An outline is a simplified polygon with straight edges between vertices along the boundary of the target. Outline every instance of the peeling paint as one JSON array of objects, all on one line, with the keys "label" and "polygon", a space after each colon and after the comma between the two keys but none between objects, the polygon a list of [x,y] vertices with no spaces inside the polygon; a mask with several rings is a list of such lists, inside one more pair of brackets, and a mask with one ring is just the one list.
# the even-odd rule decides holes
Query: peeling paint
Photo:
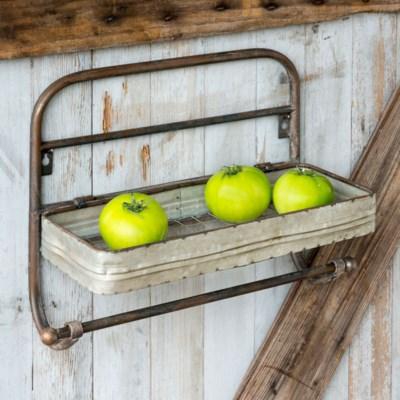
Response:
[{"label": "peeling paint", "polygon": [[112,125],[112,99],[107,90],[104,94],[103,99],[103,117],[102,124],[103,132],[106,133],[110,132]]},{"label": "peeling paint", "polygon": [[326,79],[329,75],[330,76],[334,78],[341,78],[345,76],[345,70],[346,66],[345,62],[341,61],[342,62],[336,62],[335,60],[335,65],[329,68],[319,72],[307,74],[303,79],[304,83],[305,82],[316,80],[322,78]]},{"label": "peeling paint", "polygon": [[122,83],[122,87],[124,95],[127,95],[128,91],[128,83],[126,78]]},{"label": "peeling paint", "polygon": [[147,181],[148,177],[149,168],[150,160],[150,148],[149,144],[146,144],[142,146],[140,157],[141,161],[142,176],[144,181]]},{"label": "peeling paint", "polygon": [[382,37],[378,42],[374,50],[374,78],[375,108],[375,117],[378,118],[383,109],[384,105],[385,79],[385,45]]},{"label": "peeling paint", "polygon": [[257,156],[257,162],[259,163],[266,162],[266,153],[265,142],[264,140],[260,141],[259,138],[256,137],[256,146],[258,155]]},{"label": "peeling paint", "polygon": [[106,175],[108,176],[112,174],[114,170],[115,164],[115,159],[114,150],[113,152],[112,150],[108,152],[106,160],[106,167],[105,165],[106,171]]},{"label": "peeling paint", "polygon": [[166,144],[170,142],[177,136],[177,132],[168,132],[163,136],[162,141],[162,145]]}]

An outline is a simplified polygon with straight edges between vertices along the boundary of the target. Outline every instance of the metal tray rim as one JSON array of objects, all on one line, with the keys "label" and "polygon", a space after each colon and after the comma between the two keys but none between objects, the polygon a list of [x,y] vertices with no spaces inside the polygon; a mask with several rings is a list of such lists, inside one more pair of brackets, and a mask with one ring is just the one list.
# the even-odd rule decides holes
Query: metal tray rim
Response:
[{"label": "metal tray rim", "polygon": [[[332,207],[340,203],[353,202],[360,199],[364,199],[369,197],[374,199],[375,195],[371,190],[350,180],[323,169],[307,163],[303,163],[283,162],[285,163],[267,164],[257,164],[256,166],[266,173],[299,167],[308,168],[349,185],[365,192],[365,195],[358,196],[329,205],[311,208],[276,216],[275,218],[284,218],[290,215],[295,214],[299,215],[323,208]],[[199,233],[192,233],[187,235],[183,238],[174,238],[140,246],[131,247],[119,250],[103,249],[76,235],[64,227],[51,221],[54,224],[73,240],[76,240],[98,254],[120,254],[126,252],[130,252],[144,247],[148,248],[156,245],[169,243],[189,237],[199,235],[204,235],[211,232],[259,223],[269,218],[262,216],[256,220],[241,224],[231,224],[228,226],[215,228]],[[134,189],[136,191],[141,191],[145,193],[158,193],[175,188],[200,185],[204,183],[209,177],[209,175],[190,179],[177,181],[165,184],[155,185]],[[73,200],[69,202],[55,203],[47,206],[42,213],[42,219],[52,215],[75,210],[79,208]],[[129,191],[121,191],[107,194],[90,199],[85,203],[85,207],[89,207],[103,204],[115,195]]]}]

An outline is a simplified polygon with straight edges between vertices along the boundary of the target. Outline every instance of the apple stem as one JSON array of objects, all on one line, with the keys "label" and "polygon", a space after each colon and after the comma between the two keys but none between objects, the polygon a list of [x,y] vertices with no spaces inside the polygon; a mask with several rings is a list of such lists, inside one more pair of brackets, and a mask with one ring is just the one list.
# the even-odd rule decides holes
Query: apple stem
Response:
[{"label": "apple stem", "polygon": [[132,199],[130,203],[126,202],[123,203],[123,207],[127,210],[135,213],[139,213],[143,211],[147,206],[145,205],[143,200],[137,201],[132,195]]},{"label": "apple stem", "polygon": [[297,167],[297,169],[299,173],[299,174],[307,176],[314,176],[315,174],[313,170],[309,169],[302,167]]},{"label": "apple stem", "polygon": [[224,175],[233,176],[237,174],[242,171],[242,167],[238,165],[233,165],[231,166],[225,166],[223,169]]}]

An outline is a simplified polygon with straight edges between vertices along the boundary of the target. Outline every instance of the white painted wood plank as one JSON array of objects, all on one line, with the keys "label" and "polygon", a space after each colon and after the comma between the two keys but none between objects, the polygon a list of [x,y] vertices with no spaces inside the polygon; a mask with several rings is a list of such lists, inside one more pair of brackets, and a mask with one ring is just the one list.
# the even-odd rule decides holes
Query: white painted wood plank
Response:
[{"label": "white painted wood plank", "polygon": [[[217,115],[256,109],[256,61],[245,61],[230,63],[222,63],[205,67],[205,95],[206,99],[205,110],[205,116]],[[214,172],[223,166],[235,163],[249,165],[254,164],[256,151],[255,146],[255,120],[239,121],[239,122],[207,127],[205,138],[205,170],[207,174]],[[256,37],[254,33],[224,36],[209,39],[205,44],[205,53],[211,53],[221,51],[254,47],[256,43]]]},{"label": "white painted wood plank", "polygon": [[[33,355],[33,399],[76,398],[92,399],[92,335],[87,335],[67,352],[56,352],[42,345],[35,332]],[[92,318],[92,295],[50,264],[44,263],[42,277],[45,307],[49,320],[58,326],[73,319],[86,320]],[[90,145],[86,147],[66,149],[54,152],[54,175],[44,178],[44,197],[46,202],[53,202],[91,193],[91,154]],[[68,88],[50,104],[44,120],[44,135],[45,139],[77,135],[91,130],[91,97],[90,82]],[[91,64],[90,52],[71,55],[37,58],[32,61],[32,83],[33,97],[35,100],[49,84],[57,78],[74,71],[90,68]]]},{"label": "white painted wood plank", "polygon": [[[151,74],[151,124],[158,124],[200,118],[204,115],[204,67],[185,68],[159,72]],[[204,175],[204,128],[197,128],[174,132],[169,132],[151,136],[150,142],[151,160],[151,182],[155,184]],[[152,45],[151,56],[152,60],[179,57],[204,53],[203,40],[199,40],[182,41]]]},{"label": "white painted wood plank", "polygon": [[[302,159],[306,161],[343,175],[348,175],[350,171],[351,153],[351,90],[352,68],[352,23],[348,21],[338,21],[332,24],[310,25],[306,27],[305,50],[305,70],[302,95],[303,105],[302,117],[303,117],[301,140],[302,146]],[[346,353],[343,358],[339,369],[326,394],[326,399],[347,399],[348,373],[348,354]]]},{"label": "white painted wood plank", "polygon": [[392,378],[391,373],[392,368],[391,361],[391,345],[392,341],[391,332],[392,303],[391,298],[391,282],[392,270],[388,269],[378,293],[374,301],[369,307],[360,327],[359,331],[352,343],[350,350],[349,367],[349,399],[354,400],[358,400],[377,399],[381,400],[391,399],[391,382]]},{"label": "white painted wood plank", "polygon": [[394,400],[400,399],[400,380],[398,379],[400,368],[400,342],[398,339],[400,336],[400,252],[398,250],[393,262],[392,285],[392,312],[391,331],[392,341],[391,356],[392,360],[391,371],[391,399]]},{"label": "white painted wood plank", "polygon": [[[151,321],[151,400],[203,399],[203,307],[191,309],[154,318]],[[157,124],[203,117],[204,104],[204,78],[203,67],[167,71],[151,74],[151,124]],[[151,168],[151,180],[152,184],[204,175],[204,127],[177,132],[170,132],[152,136],[150,140]],[[187,297],[202,292],[204,287],[203,277],[197,277],[151,288],[151,303],[156,304],[182,297]],[[202,39],[152,45],[151,58],[155,60],[203,53]]]},{"label": "white painted wood plank", "polygon": [[[93,82],[93,133],[106,133],[117,130],[150,125],[150,74],[140,74],[101,80]],[[145,136],[136,138],[100,143],[93,146],[93,188],[94,194],[98,194],[123,190],[128,190],[146,185],[150,183],[149,156],[147,146],[149,142],[149,137]],[[93,67],[99,67],[145,61],[150,60],[150,45],[101,50],[93,52]]]},{"label": "white painted wood plank", "polygon": [[[151,324],[151,399],[158,400],[193,399],[203,399],[203,307],[198,307],[153,318]],[[151,301],[153,305],[201,293],[203,289],[203,278],[190,278],[170,284],[165,284],[151,289]]]},{"label": "white painted wood plank", "polygon": [[344,400],[348,399],[348,379],[349,370],[348,366],[349,354],[349,350],[346,350],[338,367],[324,395],[324,400]]},{"label": "white painted wood plank", "polygon": [[[289,104],[289,84],[288,77],[283,67],[277,62],[267,62],[263,60],[257,60],[257,108],[272,107]],[[286,55],[295,65],[301,78],[304,76],[305,58],[305,26],[293,26],[281,29],[263,30],[257,32],[257,47],[274,49]],[[276,162],[289,160],[289,139],[278,139],[278,117],[256,119],[257,158],[257,162]],[[304,104],[301,102],[300,112],[303,120],[304,110]]]},{"label": "white painted wood plank", "polygon": [[[227,400],[232,398],[254,355],[254,327],[255,318],[254,314],[255,300],[254,294],[251,294],[214,303],[205,306],[204,339],[204,399],[216,399]],[[210,291],[254,281],[255,277],[255,266],[246,266],[233,271],[220,271],[205,276],[206,290]]]},{"label": "white painted wood plank", "polygon": [[27,290],[28,272],[28,242],[27,237],[28,215],[28,199],[27,190],[29,178],[29,122],[31,109],[30,86],[30,62],[26,59],[21,60],[5,61],[0,62],[0,86],[2,90],[2,99],[0,109],[0,253],[1,260],[0,277],[0,361],[0,390],[2,398],[17,399],[30,399],[32,382],[32,323]]},{"label": "white painted wood plank", "polygon": [[329,23],[310,25],[306,26],[306,61],[304,81],[305,104],[303,106],[305,111],[304,118],[304,128],[302,133],[303,157],[306,161],[342,175],[348,176],[350,172],[351,150],[351,112],[352,48],[352,24],[350,19]]},{"label": "white painted wood plank", "polygon": [[371,389],[372,373],[371,369],[372,363],[370,345],[371,347],[372,321],[371,308],[368,308],[363,320],[360,325],[358,332],[353,338],[349,353],[349,375],[348,398],[352,400],[365,400],[371,398]]},{"label": "white painted wood plank", "polygon": [[360,15],[353,18],[353,46],[352,109],[352,134],[351,138],[352,166],[357,161],[376,125],[382,112],[396,85],[396,51],[397,41],[396,32],[397,24],[395,15]]},{"label": "white painted wood plank", "polygon": [[[90,145],[55,150],[52,175],[46,176],[42,179],[43,186],[42,188],[43,204],[72,199],[78,196],[91,195],[91,152]],[[91,86],[90,82],[70,86],[54,97],[47,108],[43,120],[43,140],[57,139],[67,137],[78,136],[91,131]],[[91,56],[89,52],[71,55],[59,56],[51,56],[40,58],[34,58],[32,62],[32,87],[34,100],[56,79],[73,72],[90,68],[91,64]]]},{"label": "white painted wood plank", "polygon": [[[294,63],[299,73],[300,77],[304,77],[305,55],[304,47],[305,31],[305,26],[295,26],[282,29],[264,30],[257,32],[257,47],[274,49],[288,56]],[[275,106],[288,104],[289,98],[289,86],[286,72],[279,65],[257,61],[257,107]],[[278,139],[278,117],[256,120],[256,130],[257,162],[271,162],[286,161],[290,160],[289,151],[289,139]],[[270,328],[290,288],[290,284],[256,293],[255,298],[255,352],[259,348]],[[265,261],[256,265],[256,276],[257,280],[295,271],[295,268],[289,256]],[[304,111],[301,107],[300,112]]]},{"label": "white painted wood plank", "polygon": [[[360,16],[353,18],[353,66],[352,89],[353,94],[352,113],[352,166],[356,162],[375,127],[381,113],[395,86],[396,76],[396,47],[397,43],[396,32],[397,25],[395,16],[385,15]],[[349,399],[390,399],[391,378],[390,374],[391,364],[390,349],[391,337],[390,332],[391,306],[390,293],[391,277],[390,273],[385,278],[375,301],[369,308],[357,337],[350,348],[349,369]]]},{"label": "white painted wood plank", "polygon": [[383,279],[378,292],[372,305],[372,319],[373,323],[372,340],[372,363],[371,368],[372,372],[371,389],[371,399],[387,400],[391,400],[391,392],[392,378],[391,374],[392,368],[392,358],[391,354],[392,344],[391,328],[392,316],[392,268],[388,268]]},{"label": "white painted wood plank", "polygon": [[[290,285],[284,285],[255,293],[255,329],[254,336],[255,350],[256,352],[264,340],[273,323],[276,316],[290,288]],[[295,268],[291,260],[290,256],[279,257],[279,258],[258,263],[256,269],[256,279],[259,280],[287,273],[294,272]]]},{"label": "white painted wood plank", "polygon": [[[144,320],[94,333],[93,352],[94,398],[98,400],[105,399],[128,399],[145,400],[150,398],[150,320]],[[150,76],[146,74],[101,80],[93,83],[93,132],[97,133],[150,125]],[[93,190],[94,194],[130,189],[150,184],[148,149],[149,137],[141,137],[127,140],[113,141],[93,146]],[[94,295],[93,305],[95,318],[144,307],[150,305],[150,293],[147,288],[133,293],[111,296]],[[93,66],[95,67],[144,61],[150,59],[150,44],[120,49],[93,51]]]},{"label": "white painted wood plank", "polygon": [[[248,295],[205,306],[204,337],[204,398],[208,400],[232,398],[254,354],[254,294]],[[205,94],[206,98],[205,111],[206,116],[255,109],[256,105],[256,64],[254,61],[205,67]],[[212,173],[224,165],[235,164],[254,164],[256,159],[255,132],[255,120],[206,128],[205,143],[205,173]],[[205,275],[205,286],[207,291],[255,280],[255,267],[251,266],[234,270]],[[226,50],[256,47],[256,37],[254,33],[225,36],[210,39],[205,43],[206,53]]]},{"label": "white painted wood plank", "polygon": [[[150,339],[149,320],[145,320],[110,328],[94,333],[93,344],[93,399],[130,399],[145,400],[150,398]],[[150,301],[148,288],[134,292],[112,296],[104,296],[94,295],[94,315],[99,317],[146,307]]]}]

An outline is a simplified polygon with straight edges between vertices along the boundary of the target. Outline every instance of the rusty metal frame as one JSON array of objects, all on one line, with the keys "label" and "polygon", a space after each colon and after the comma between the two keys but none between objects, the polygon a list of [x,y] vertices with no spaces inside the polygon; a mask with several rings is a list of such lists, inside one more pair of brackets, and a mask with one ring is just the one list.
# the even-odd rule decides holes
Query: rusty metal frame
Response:
[{"label": "rusty metal frame", "polygon": [[[51,165],[42,170],[42,158],[46,155],[52,162],[53,150],[64,147],[88,144],[176,130],[198,127],[272,115],[278,115],[285,125],[280,132],[280,137],[290,137],[290,156],[292,161],[299,161],[300,151],[300,78],[293,63],[283,54],[267,49],[247,49],[219,53],[145,62],[87,70],[65,76],[51,84],[39,97],[33,110],[31,124],[30,185],[29,232],[29,283],[30,301],[33,319],[43,343],[55,349],[66,349],[76,342],[83,333],[208,303],[301,280],[335,276],[351,269],[355,266],[355,261],[349,258],[332,262],[314,269],[307,269],[275,277],[203,294],[137,310],[85,322],[73,321],[58,329],[51,326],[46,317],[42,301],[40,282],[40,255],[41,217],[43,213],[71,207],[80,207],[87,204],[84,198],[71,202],[60,203],[56,205],[44,206],[41,201],[41,182],[42,174],[51,173]],[[260,58],[274,59],[285,67],[290,80],[290,104],[286,106],[270,108],[225,115],[124,130],[103,134],[89,135],[42,142],[42,122],[45,109],[52,98],[66,87],[76,83],[114,77],[210,64]]]}]

